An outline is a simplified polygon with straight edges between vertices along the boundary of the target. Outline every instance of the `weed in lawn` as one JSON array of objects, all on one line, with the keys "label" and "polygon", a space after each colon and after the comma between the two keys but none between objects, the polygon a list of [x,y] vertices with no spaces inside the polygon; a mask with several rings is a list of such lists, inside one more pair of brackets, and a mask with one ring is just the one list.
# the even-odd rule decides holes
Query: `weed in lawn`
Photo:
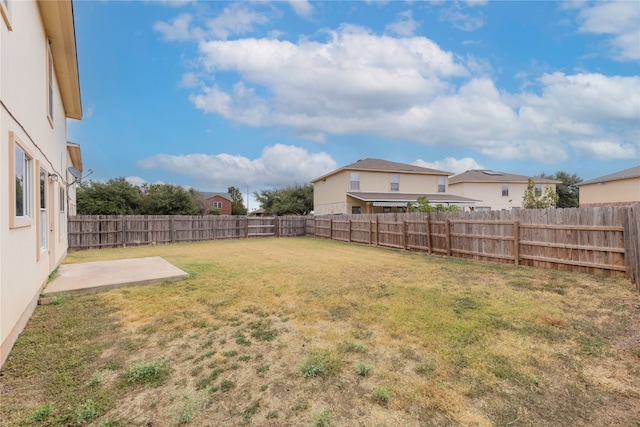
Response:
[{"label": "weed in lawn", "polygon": [[475,299],[470,297],[464,296],[466,297],[458,297],[453,299],[452,304],[452,308],[455,313],[459,315],[471,310],[479,310],[480,306],[479,302]]},{"label": "weed in lawn", "polygon": [[304,377],[314,377],[318,376],[327,377],[332,376],[338,373],[342,367],[343,361],[341,358],[330,352],[323,350],[312,350],[307,356],[307,357],[300,362],[300,368]]},{"label": "weed in lawn", "polygon": [[203,370],[204,369],[203,366],[200,365],[193,368],[190,373],[191,376],[194,377],[198,376]]},{"label": "weed in lawn", "polygon": [[278,411],[274,410],[269,410],[265,416],[266,419],[277,419],[278,417]]},{"label": "weed in lawn", "polygon": [[211,350],[213,351],[209,351],[201,355],[196,358],[194,358],[194,363],[198,363],[206,359],[210,358],[217,353],[216,352],[216,351]]},{"label": "weed in lawn", "polygon": [[214,339],[208,339],[208,340],[204,342],[201,346],[201,348],[208,348],[212,346],[214,341],[212,340]]},{"label": "weed in lawn", "polygon": [[306,411],[309,407],[309,402],[305,400],[303,401],[298,401],[291,407],[291,411],[295,414]]},{"label": "weed in lawn", "polygon": [[57,297],[53,297],[49,302],[50,305],[60,305],[64,304],[68,301],[68,297],[62,296],[55,296]]},{"label": "weed in lawn", "polygon": [[256,372],[259,377],[263,378],[268,370],[269,370],[269,366],[267,365],[261,365],[257,367],[256,368]]},{"label": "weed in lawn", "polygon": [[594,357],[598,357],[602,355],[603,349],[603,340],[596,336],[591,336],[583,334],[578,339],[578,344],[579,342],[581,352],[589,356]]},{"label": "weed in lawn", "polygon": [[215,381],[224,370],[216,367],[204,378],[196,382],[196,390],[201,390],[207,388],[214,381]]},{"label": "weed in lawn", "polygon": [[369,375],[370,375],[372,367],[361,362],[356,363],[356,367],[358,375],[365,377]]},{"label": "weed in lawn", "polygon": [[89,420],[93,418],[97,415],[96,405],[94,401],[88,398],[80,407],[76,412],[75,425],[83,425]]},{"label": "weed in lawn", "polygon": [[195,414],[192,408],[185,406],[180,409],[173,417],[174,424],[179,425],[187,424],[194,418]]},{"label": "weed in lawn", "polygon": [[374,390],[373,397],[375,402],[384,405],[388,404],[390,398],[390,394],[389,389],[385,386],[377,386]]},{"label": "weed in lawn", "polygon": [[100,385],[104,382],[104,378],[108,370],[101,370],[93,373],[91,377],[87,382],[86,384],[91,387],[94,386]]},{"label": "weed in lawn", "polygon": [[220,390],[223,392],[227,392],[231,390],[236,387],[236,382],[232,380],[223,380],[220,384]]},{"label": "weed in lawn", "polygon": [[415,371],[418,374],[422,376],[427,377],[431,376],[435,370],[435,369],[432,363],[428,362],[426,363],[422,363],[416,366]]},{"label": "weed in lawn", "polygon": [[251,360],[251,356],[249,355],[243,355],[238,358],[238,360],[244,362],[249,362],[247,361]]},{"label": "weed in lawn", "polygon": [[221,353],[223,357],[229,358],[234,357],[238,355],[238,351],[234,350],[229,350],[231,351],[225,351]]},{"label": "weed in lawn", "polygon": [[248,422],[257,412],[260,407],[260,400],[254,400],[244,411],[244,420]]},{"label": "weed in lawn", "polygon": [[367,326],[360,323],[354,323],[353,326],[352,335],[357,339],[361,340],[365,340],[370,338],[373,336],[373,332],[366,327]]},{"label": "weed in lawn", "polygon": [[315,427],[328,427],[331,425],[332,413],[330,409],[328,408],[324,408],[321,412],[317,414],[313,417],[313,421],[312,425]]},{"label": "weed in lawn", "polygon": [[252,342],[246,338],[244,334],[241,332],[237,332],[235,335],[236,339],[236,341],[235,339],[236,344],[244,346],[251,346]]},{"label": "weed in lawn", "polygon": [[260,341],[272,341],[277,335],[277,331],[271,327],[271,320],[260,320],[251,322],[247,325],[251,331],[250,336]]},{"label": "weed in lawn", "polygon": [[45,422],[52,412],[52,408],[51,404],[47,404],[34,409],[28,417],[27,420],[28,423],[41,422]]},{"label": "weed in lawn", "polygon": [[341,353],[362,353],[366,352],[366,347],[363,345],[358,343],[352,342],[343,341],[337,344],[337,351]]},{"label": "weed in lawn", "polygon": [[147,363],[137,363],[130,367],[125,372],[125,378],[128,383],[145,384],[156,386],[160,385],[169,375],[168,362],[165,360],[160,360]]}]

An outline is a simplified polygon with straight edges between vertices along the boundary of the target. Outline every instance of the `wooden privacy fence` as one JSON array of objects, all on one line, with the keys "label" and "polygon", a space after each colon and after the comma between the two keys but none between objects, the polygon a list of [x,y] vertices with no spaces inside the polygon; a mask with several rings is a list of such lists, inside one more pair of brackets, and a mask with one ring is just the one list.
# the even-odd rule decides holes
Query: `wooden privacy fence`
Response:
[{"label": "wooden privacy fence", "polygon": [[325,216],[315,217],[313,225],[307,222],[307,235],[312,227],[314,236],[349,242],[354,242],[408,250],[415,250],[455,257],[502,262],[546,268],[585,272],[600,275],[626,275],[640,287],[640,203],[629,206],[577,208],[573,209],[523,210],[454,213],[448,212]]},{"label": "wooden privacy fence", "polygon": [[120,247],[211,240],[249,238],[277,236],[295,236],[304,235],[306,231],[306,217],[255,217],[233,216],[155,216],[136,215],[114,216],[79,215],[70,217],[68,223],[69,251],[78,250]]}]

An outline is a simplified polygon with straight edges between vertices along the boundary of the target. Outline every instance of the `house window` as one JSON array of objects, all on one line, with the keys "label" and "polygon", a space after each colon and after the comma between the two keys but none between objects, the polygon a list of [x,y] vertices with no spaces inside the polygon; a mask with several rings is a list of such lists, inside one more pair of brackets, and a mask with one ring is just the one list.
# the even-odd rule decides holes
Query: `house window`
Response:
[{"label": "house window", "polygon": [[216,201],[213,202],[213,207],[217,209],[222,209],[222,202]]},{"label": "house window", "polygon": [[61,238],[66,232],[66,191],[62,184],[59,188],[59,234]]},{"label": "house window", "polygon": [[491,207],[485,206],[479,206],[474,209],[478,212],[487,212],[491,211]]},{"label": "house window", "polygon": [[361,206],[352,206],[351,213],[354,214],[361,214]]},{"label": "house window", "polygon": [[32,204],[33,184],[32,180],[33,166],[33,161],[31,155],[20,145],[19,141],[12,132],[9,133],[10,145],[10,149],[13,155],[10,161],[9,169],[10,183],[10,207],[9,224],[10,228],[14,228],[31,225],[32,217]]},{"label": "house window", "polygon": [[399,175],[397,174],[391,174],[390,177],[390,191],[399,191]]},{"label": "house window", "polygon": [[508,184],[502,184],[502,196],[504,197],[508,197],[509,195],[509,188]]},{"label": "house window", "polygon": [[536,184],[535,187],[535,194],[536,196],[540,196],[542,193],[542,186],[540,184]]},{"label": "house window", "polygon": [[360,190],[360,185],[359,172],[350,172],[350,190]]},{"label": "house window", "polygon": [[49,39],[47,42],[47,117],[50,123],[51,127],[53,127],[54,114],[53,113],[53,85],[54,77],[53,66],[53,62],[50,44]]},{"label": "house window", "polygon": [[11,8],[11,2],[8,0],[0,0],[0,13],[7,27],[11,32],[12,29],[10,16]]},{"label": "house window", "polygon": [[39,210],[40,214],[39,223],[40,247],[41,251],[47,250],[47,236],[48,232],[47,217],[47,181],[48,173],[44,169],[40,169],[39,174],[40,189]]},{"label": "house window", "polygon": [[445,193],[446,188],[445,177],[438,177],[438,193]]}]

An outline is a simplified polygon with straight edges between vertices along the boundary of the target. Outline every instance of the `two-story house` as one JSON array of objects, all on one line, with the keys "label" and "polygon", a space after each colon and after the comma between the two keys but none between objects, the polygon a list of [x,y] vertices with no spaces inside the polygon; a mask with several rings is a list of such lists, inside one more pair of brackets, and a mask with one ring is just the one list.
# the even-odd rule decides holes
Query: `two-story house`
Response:
[{"label": "two-story house", "polygon": [[448,192],[448,178],[452,173],[423,167],[377,159],[367,158],[348,165],[312,180],[314,188],[314,211],[315,215],[340,214],[380,213],[395,211],[405,211],[408,203],[417,201],[419,197],[424,196],[433,204],[454,205],[461,207],[474,205],[474,199],[453,195]]},{"label": "two-story house", "polygon": [[215,209],[219,211],[221,215],[232,215],[232,197],[227,193],[200,192],[204,199],[204,203],[206,207],[207,212],[211,210]]},{"label": "two-story house", "polygon": [[0,247],[0,365],[5,361],[13,345],[35,308],[41,291],[50,275],[62,261],[68,249],[67,226],[67,215],[75,210],[75,196],[74,181],[82,169],[80,146],[67,141],[67,118],[81,119],[82,114],[72,4],[70,0],[48,1],[20,0],[0,0]]},{"label": "two-story house", "polygon": [[555,192],[556,186],[560,181],[545,179],[488,170],[470,170],[449,178],[449,192],[464,197],[470,197],[478,200],[474,209],[478,211],[507,210],[521,207],[525,191],[528,185],[528,179],[533,179],[536,186],[536,192],[542,193],[550,186]]},{"label": "two-story house", "polygon": [[636,202],[640,202],[640,166],[636,166],[625,170],[581,182],[578,186],[579,192],[579,202],[580,206],[626,205]]}]

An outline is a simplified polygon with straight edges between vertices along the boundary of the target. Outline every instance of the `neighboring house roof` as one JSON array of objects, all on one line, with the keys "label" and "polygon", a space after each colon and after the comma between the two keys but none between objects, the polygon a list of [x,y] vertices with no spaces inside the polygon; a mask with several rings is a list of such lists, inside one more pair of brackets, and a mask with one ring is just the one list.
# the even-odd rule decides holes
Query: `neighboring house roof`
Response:
[{"label": "neighboring house roof", "polygon": [[229,193],[208,192],[200,192],[200,193],[205,199],[209,199],[218,196],[226,199],[232,202],[233,200]]},{"label": "neighboring house roof", "polygon": [[357,199],[367,202],[372,202],[374,206],[404,206],[409,202],[416,202],[421,196],[425,196],[431,204],[440,204],[449,203],[474,205],[477,200],[450,194],[430,194],[383,192],[347,192],[346,194]]},{"label": "neighboring house roof", "polygon": [[351,171],[364,171],[387,172],[393,172],[414,174],[435,175],[444,175],[449,176],[454,174],[452,173],[413,165],[394,162],[380,159],[366,158],[340,168],[313,180],[310,182],[316,182],[338,173],[346,170]]},{"label": "neighboring house roof", "polygon": [[596,178],[582,182],[576,185],[581,186],[587,184],[601,183],[620,180],[627,179],[636,178],[640,177],[640,166],[636,166],[628,169],[607,175]]},{"label": "neighboring house roof", "polygon": [[544,184],[558,184],[562,181],[539,178],[488,170],[469,170],[467,171],[449,178],[449,185],[453,184],[469,182],[476,183],[490,183],[494,182],[507,183],[528,183],[529,178],[533,179],[535,183]]},{"label": "neighboring house roof", "polygon": [[69,141],[67,141],[67,150],[71,159],[72,165],[81,172],[83,171],[82,159],[80,145]]},{"label": "neighboring house roof", "polygon": [[82,112],[78,66],[75,33],[73,11],[73,6],[71,0],[63,1],[41,1],[38,4],[46,35],[50,42],[51,53],[55,67],[55,72],[59,86],[66,117],[76,119],[82,119]]}]

